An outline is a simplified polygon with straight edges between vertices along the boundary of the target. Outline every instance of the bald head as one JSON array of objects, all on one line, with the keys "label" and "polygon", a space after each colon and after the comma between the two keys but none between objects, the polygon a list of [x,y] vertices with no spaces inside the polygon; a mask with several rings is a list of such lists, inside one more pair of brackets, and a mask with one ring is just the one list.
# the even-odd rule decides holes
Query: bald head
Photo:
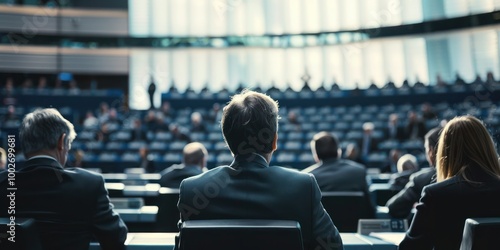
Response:
[{"label": "bald head", "polygon": [[197,165],[201,168],[205,167],[205,160],[208,154],[208,153],[205,147],[201,143],[197,142],[193,142],[186,145],[183,150],[183,163],[186,165]]}]

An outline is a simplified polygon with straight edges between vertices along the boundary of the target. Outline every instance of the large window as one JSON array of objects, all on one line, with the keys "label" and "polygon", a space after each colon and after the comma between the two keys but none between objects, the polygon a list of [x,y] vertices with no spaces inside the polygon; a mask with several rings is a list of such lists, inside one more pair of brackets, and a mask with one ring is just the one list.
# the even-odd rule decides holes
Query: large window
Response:
[{"label": "large window", "polygon": [[446,82],[453,82],[458,72],[465,81],[473,81],[477,73],[484,79],[487,72],[492,72],[495,77],[500,77],[499,50],[499,38],[500,28],[482,28],[463,31],[417,37],[406,37],[379,39],[362,42],[328,46],[310,46],[302,48],[261,48],[257,47],[149,49],[132,49],[130,55],[130,89],[136,94],[129,104],[135,109],[148,108],[148,103],[140,100],[147,97],[147,87],[152,75],[159,88],[155,100],[159,106],[160,99],[159,92],[166,92],[173,82],[181,93],[189,87],[199,92],[205,86],[215,92],[225,88],[233,91],[242,83],[247,87],[261,87],[266,90],[273,85],[281,89],[289,87],[299,91],[303,86],[302,77],[307,73],[310,77],[310,88],[316,89],[323,85],[328,89],[334,80],[342,89],[352,89],[357,85],[361,88],[366,88],[372,82],[381,87],[391,80],[399,87],[406,78],[412,84],[418,80],[425,83],[434,84],[437,74]]},{"label": "large window", "polygon": [[500,8],[500,1],[495,0],[366,0],[198,0],[129,0],[129,19],[130,35],[138,37],[185,36],[190,37],[221,36],[235,35],[242,36],[271,34],[275,35],[286,34],[297,34],[340,31],[345,30],[357,30],[363,28],[373,28],[405,24],[490,12]]}]

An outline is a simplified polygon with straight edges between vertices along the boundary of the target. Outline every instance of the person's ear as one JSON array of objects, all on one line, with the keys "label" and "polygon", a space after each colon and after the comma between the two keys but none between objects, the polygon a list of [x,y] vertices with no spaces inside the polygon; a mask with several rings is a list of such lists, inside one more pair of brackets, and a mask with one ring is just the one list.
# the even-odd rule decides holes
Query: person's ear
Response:
[{"label": "person's ear", "polygon": [[277,148],[278,133],[275,133],[275,135],[274,139],[272,143],[272,149],[274,152]]},{"label": "person's ear", "polygon": [[66,147],[65,142],[66,135],[64,132],[59,138],[58,140],[57,147],[58,150],[62,150]]}]

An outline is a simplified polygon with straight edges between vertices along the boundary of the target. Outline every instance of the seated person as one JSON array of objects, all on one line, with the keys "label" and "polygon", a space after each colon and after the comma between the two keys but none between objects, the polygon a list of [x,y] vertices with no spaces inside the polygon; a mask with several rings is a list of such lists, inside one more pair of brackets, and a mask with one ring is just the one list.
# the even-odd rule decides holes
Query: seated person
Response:
[{"label": "seated person", "polygon": [[416,157],[410,154],[405,154],[399,159],[397,163],[397,167],[398,173],[392,174],[389,182],[392,190],[399,191],[403,189],[408,182],[410,175],[416,172],[419,168],[418,163]]},{"label": "seated person", "polygon": [[322,132],[316,133],[311,141],[311,151],[316,162],[317,163],[303,170],[304,173],[309,173],[314,175],[322,192],[331,191],[360,191],[364,193],[368,203],[374,208],[370,198],[370,195],[367,180],[367,175],[365,166],[347,159],[339,159],[342,154],[337,137],[333,134],[324,131]]},{"label": "seated person", "polygon": [[390,150],[387,161],[380,171],[383,173],[397,173],[398,171],[398,169],[397,164],[400,158],[402,153],[399,149],[395,148]]},{"label": "seated person", "polygon": [[441,129],[440,127],[430,130],[425,136],[425,140],[424,144],[426,153],[426,158],[430,166],[429,168],[425,168],[411,175],[409,181],[403,189],[389,200],[386,204],[389,210],[390,217],[399,218],[408,218],[415,203],[419,201],[422,190],[425,186],[435,181],[435,167],[437,146]]},{"label": "seated person", "polygon": [[368,156],[372,153],[377,151],[378,149],[378,139],[376,139],[373,135],[374,128],[374,124],[371,122],[365,122],[362,127],[363,131],[363,135],[362,138],[358,139],[357,145],[361,146],[360,147],[361,153],[361,158],[365,164],[368,160]]},{"label": "seated person", "polygon": [[362,163],[362,158],[361,160],[359,149],[356,143],[349,143],[346,147],[345,157],[344,158],[358,163]]},{"label": "seated person", "polygon": [[149,149],[145,146],[139,148],[139,157],[140,155],[139,163],[139,168],[144,169],[144,172],[149,173],[155,173],[156,171],[156,169],[155,164]]},{"label": "seated person", "polygon": [[[27,160],[23,167],[16,168],[16,185],[15,198],[16,204],[15,217],[33,218],[36,222],[43,249],[88,249],[90,241],[94,237],[98,240],[102,249],[124,249],[124,243],[127,237],[127,228],[117,213],[113,211],[113,206],[110,202],[103,177],[99,174],[80,168],[65,169],[68,152],[76,135],[72,124],[67,120],[55,109],[39,109],[25,116],[19,130],[19,143]],[[3,170],[0,174],[0,193],[3,198],[13,191],[7,191],[9,184],[7,172]],[[5,208],[9,207],[9,199],[2,198],[1,206]],[[0,209],[0,216],[7,217],[7,209]]]},{"label": "seated person", "polygon": [[461,116],[453,119],[447,123],[440,136],[436,160],[437,183],[424,187],[420,201],[416,208],[416,212],[410,227],[399,247],[400,250],[411,249],[459,249],[461,242],[466,218],[481,217],[500,217],[500,165],[492,138],[481,121],[472,116]]},{"label": "seated person", "polygon": [[187,178],[181,183],[178,207],[181,214],[181,221],[211,219],[254,219],[293,220],[300,223],[304,245],[304,249],[343,249],[343,244],[338,231],[323,207],[321,201],[321,193],[313,175],[299,172],[276,166],[269,166],[273,153],[277,147],[277,136],[279,113],[277,102],[265,94],[246,90],[241,93],[234,95],[229,103],[223,110],[221,125],[223,136],[234,158],[231,165],[217,167],[197,176]]},{"label": "seated person", "polygon": [[163,187],[175,188],[179,188],[181,181],[189,177],[197,175],[203,173],[206,168],[206,164],[208,153],[205,147],[201,143],[197,142],[193,142],[186,145],[183,149],[183,163],[181,164],[171,166],[165,169],[161,173],[161,178],[159,184]]}]

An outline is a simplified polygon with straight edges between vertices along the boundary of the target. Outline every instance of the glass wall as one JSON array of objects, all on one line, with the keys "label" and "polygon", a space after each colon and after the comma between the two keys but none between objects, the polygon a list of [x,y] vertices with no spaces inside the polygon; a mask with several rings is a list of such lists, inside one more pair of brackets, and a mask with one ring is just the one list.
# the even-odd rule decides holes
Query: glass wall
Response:
[{"label": "glass wall", "polygon": [[260,36],[266,34],[278,35],[283,34],[297,34],[340,31],[345,30],[356,30],[364,28],[373,28],[413,23],[418,23],[423,21],[441,19],[491,12],[500,8],[500,1],[496,0],[419,0],[415,1],[403,0],[325,0],[129,0],[129,27],[131,35],[137,37],[154,37],[177,36],[197,37],[216,36]]},{"label": "glass wall", "polygon": [[[216,48],[139,49],[131,51],[130,66],[130,89],[139,94],[147,95],[146,90],[151,75],[155,78],[160,92],[167,91],[173,83],[181,93],[189,87],[198,92],[206,86],[212,91],[216,92],[224,88],[234,90],[241,84],[250,87],[260,87],[264,89],[275,86],[283,90],[289,86],[296,91],[303,87],[302,77],[307,73],[310,77],[310,86],[313,90],[323,86],[328,89],[335,80],[342,89],[351,89],[356,87],[365,88],[372,82],[381,88],[390,79],[399,87],[406,78],[412,84],[418,80],[433,85],[438,74],[444,81],[453,82],[457,73],[467,82],[473,81],[478,73],[484,79],[487,72],[492,72],[497,79],[500,75],[499,54],[499,43],[500,27],[491,27],[416,37],[401,37],[371,40],[364,42],[327,46],[312,46],[301,48],[248,48],[244,47]],[[131,99],[131,107],[137,109],[146,108],[139,103]],[[157,96],[158,105],[161,99]]]}]

